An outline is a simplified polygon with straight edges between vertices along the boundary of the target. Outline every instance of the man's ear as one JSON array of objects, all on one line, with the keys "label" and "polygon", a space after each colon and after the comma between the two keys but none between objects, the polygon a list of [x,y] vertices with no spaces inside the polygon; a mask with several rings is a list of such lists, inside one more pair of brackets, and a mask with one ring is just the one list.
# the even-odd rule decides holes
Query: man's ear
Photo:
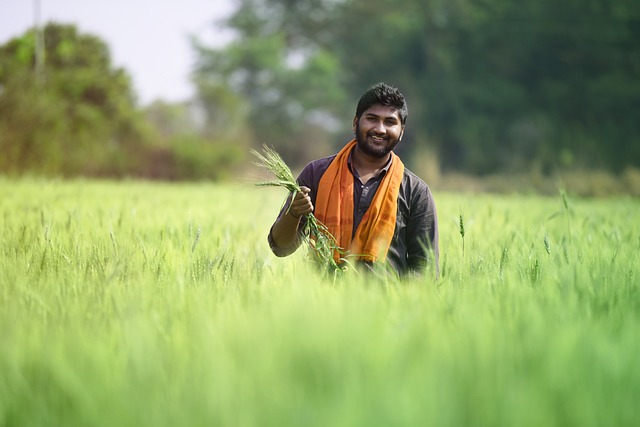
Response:
[{"label": "man's ear", "polygon": [[398,139],[399,143],[402,139],[404,134],[404,126],[403,124],[401,132]]},{"label": "man's ear", "polygon": [[356,130],[357,125],[358,121],[358,117],[356,116],[355,115],[353,121],[352,125],[352,129],[354,133]]}]

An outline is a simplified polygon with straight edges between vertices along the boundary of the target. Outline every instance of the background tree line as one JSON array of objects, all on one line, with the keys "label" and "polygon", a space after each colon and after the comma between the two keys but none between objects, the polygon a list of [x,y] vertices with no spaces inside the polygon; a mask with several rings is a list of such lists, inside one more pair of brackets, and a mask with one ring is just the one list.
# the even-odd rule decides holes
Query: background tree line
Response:
[{"label": "background tree line", "polygon": [[247,147],[272,144],[293,167],[334,151],[352,137],[350,124],[358,97],[371,84],[381,80],[398,86],[408,98],[410,114],[406,136],[399,149],[412,169],[434,168],[477,175],[531,171],[547,175],[562,169],[597,169],[617,173],[640,164],[640,12],[640,3],[627,0],[300,0],[237,0],[235,12],[221,25],[235,34],[232,41],[221,48],[211,48],[198,39],[191,40],[198,60],[193,75],[197,98],[181,104],[158,103],[139,107],[127,72],[112,66],[107,45],[96,37],[78,33],[73,25],[48,24],[45,29],[46,66],[43,79],[36,79],[35,31],[30,31],[0,47],[0,173],[20,173],[24,171],[61,175],[138,176],[167,178],[218,178],[230,173],[241,161],[247,161]]},{"label": "background tree line", "polygon": [[212,118],[232,114],[233,109],[216,110],[232,100],[244,114],[255,140],[272,144],[292,160],[304,162],[325,143],[337,147],[352,136],[348,132],[358,96],[371,84],[381,80],[398,86],[408,98],[410,112],[406,142],[400,149],[412,154],[410,160],[436,156],[443,170],[457,170],[475,174],[519,171],[532,168],[548,173],[561,168],[601,168],[615,172],[640,164],[640,41],[640,3],[629,0],[361,0],[238,0],[237,10],[224,24],[236,34],[234,42],[217,51],[196,43],[200,59],[196,76],[200,97]]},{"label": "background tree line", "polygon": [[79,33],[74,25],[49,23],[43,29],[45,67],[37,67],[37,31],[31,30],[0,47],[0,173],[12,175],[27,173],[55,176],[134,177],[168,179],[216,179],[225,177],[234,165],[242,160],[243,151],[239,145],[227,144],[225,140],[210,138],[201,128],[191,102],[173,104],[157,101],[143,108],[137,105],[130,77],[126,71],[112,65],[108,46],[96,36]]}]

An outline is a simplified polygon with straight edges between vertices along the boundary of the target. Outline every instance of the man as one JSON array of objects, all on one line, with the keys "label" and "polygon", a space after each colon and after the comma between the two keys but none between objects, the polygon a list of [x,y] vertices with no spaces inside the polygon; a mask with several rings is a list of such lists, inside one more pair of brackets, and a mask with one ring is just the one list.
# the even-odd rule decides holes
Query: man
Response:
[{"label": "man", "polygon": [[[383,83],[379,83],[370,87],[359,100],[353,122],[355,137],[338,154],[310,162],[297,178],[302,190],[288,199],[271,229],[268,237],[271,249],[278,256],[286,256],[294,252],[300,244],[304,215],[312,213],[327,227],[342,248],[348,250],[348,260],[357,259],[357,265],[388,268],[401,275],[412,272],[422,272],[429,263],[437,275],[438,269],[438,226],[435,203],[426,183],[405,167],[393,149],[402,139],[408,112],[405,98],[396,88]],[[337,261],[342,255],[335,253],[334,257]]]}]

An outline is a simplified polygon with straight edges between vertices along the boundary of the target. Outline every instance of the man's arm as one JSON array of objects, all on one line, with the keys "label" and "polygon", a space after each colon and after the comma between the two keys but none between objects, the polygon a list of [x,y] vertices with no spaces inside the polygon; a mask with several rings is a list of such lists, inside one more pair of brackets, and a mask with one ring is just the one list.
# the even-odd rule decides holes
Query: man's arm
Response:
[{"label": "man's arm", "polygon": [[298,230],[302,215],[303,216],[313,212],[313,205],[309,196],[310,188],[302,186],[300,192],[296,193],[292,201],[290,196],[283,210],[272,226],[269,238],[272,250],[278,256],[286,256],[294,252],[300,244],[300,239],[298,234]]},{"label": "man's arm", "polygon": [[407,252],[408,258],[407,262],[409,270],[419,271],[430,265],[437,277],[439,274],[439,247],[438,222],[435,202],[427,185],[413,197],[411,205],[411,212],[406,231],[407,241]]}]

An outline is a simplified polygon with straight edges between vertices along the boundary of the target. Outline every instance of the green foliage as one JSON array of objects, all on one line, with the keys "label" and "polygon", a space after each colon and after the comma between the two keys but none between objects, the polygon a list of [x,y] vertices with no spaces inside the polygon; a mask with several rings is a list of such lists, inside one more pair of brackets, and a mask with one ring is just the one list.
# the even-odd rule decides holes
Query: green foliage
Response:
[{"label": "green foliage", "polygon": [[[236,11],[225,24],[237,34],[235,41],[223,49],[211,50],[199,46],[200,64],[196,73],[200,80],[215,79],[219,85],[227,84],[236,96],[246,102],[249,126],[256,141],[270,143],[287,157],[305,162],[303,145],[310,147],[346,139],[357,97],[371,84],[381,80],[399,86],[408,98],[410,112],[406,140],[398,149],[410,154],[428,149],[438,154],[444,171],[455,169],[481,174],[539,169],[546,173],[557,169],[595,167],[618,172],[640,163],[640,121],[636,118],[640,99],[640,52],[637,41],[640,37],[640,3],[623,0],[603,1],[501,0],[478,1],[464,0],[241,0]],[[216,98],[206,99],[211,109],[216,105]]]},{"label": "green foliage", "polygon": [[180,179],[205,179],[218,180],[230,178],[234,166],[238,165],[244,158],[245,154],[240,146],[228,146],[210,141],[201,137],[195,136],[180,136],[175,138],[171,141],[177,165],[176,172],[176,177]]},{"label": "green foliage", "polygon": [[[218,115],[226,116],[223,106],[233,99],[233,104],[243,106],[246,113],[244,126],[251,130],[249,137],[253,145],[259,147],[263,142],[272,145],[283,154],[285,160],[303,157],[318,143],[327,143],[328,138],[327,127],[335,127],[335,113],[344,99],[343,91],[336,83],[340,81],[342,75],[339,63],[330,48],[317,45],[314,35],[304,31],[325,31],[321,26],[312,22],[324,23],[323,12],[331,2],[317,0],[300,2],[282,2],[246,0],[239,3],[238,9],[229,20],[228,26],[238,31],[238,38],[223,49],[210,49],[197,41],[193,42],[199,58],[195,74],[195,81],[199,89],[200,97],[212,120]],[[306,15],[312,9],[312,15]]]},{"label": "green foliage", "polygon": [[[30,173],[51,176],[83,176],[139,177],[163,179],[221,179],[229,176],[232,170],[244,157],[245,143],[230,144],[239,134],[219,132],[214,134],[194,119],[193,105],[157,102],[142,110],[136,106],[130,78],[124,70],[113,67],[107,45],[95,36],[79,33],[74,26],[50,23],[43,28],[46,61],[41,76],[35,66],[36,32],[32,30],[0,47],[0,151],[0,172],[12,175]],[[212,123],[218,127],[224,123]]]},{"label": "green foliage", "polygon": [[12,39],[0,49],[0,150],[5,154],[0,159],[0,171],[13,174],[28,171],[49,175],[114,174],[131,173],[138,165],[126,158],[143,147],[149,131],[136,108],[129,76],[122,70],[112,67],[107,45],[96,37],[78,33],[74,26],[49,23],[43,29],[44,48],[46,60],[42,76],[37,75],[35,68],[35,30],[31,30],[21,37]]},{"label": "green foliage", "polygon": [[147,164],[147,176],[163,179],[200,180],[207,179],[216,180],[229,178],[235,168],[245,157],[246,149],[243,142],[234,140],[230,143],[232,135],[223,133],[215,135],[211,135],[203,124],[196,120],[196,116],[193,112],[194,106],[189,102],[172,104],[157,100],[145,109],[146,118],[156,132],[156,141],[145,157]]},{"label": "green foliage", "polygon": [[[442,260],[447,263],[438,282],[410,277],[404,281],[382,280],[373,276],[350,276],[336,282],[320,278],[301,253],[282,260],[271,254],[265,239],[281,199],[279,190],[230,185],[123,182],[0,180],[0,337],[0,426],[195,426],[199,425],[336,426],[421,425],[454,426],[635,426],[638,420],[640,329],[639,222],[633,221],[640,203],[635,199],[594,200],[568,199],[574,240],[570,241],[561,198],[438,195]],[[458,217],[465,211],[466,254],[461,259]]]}]

